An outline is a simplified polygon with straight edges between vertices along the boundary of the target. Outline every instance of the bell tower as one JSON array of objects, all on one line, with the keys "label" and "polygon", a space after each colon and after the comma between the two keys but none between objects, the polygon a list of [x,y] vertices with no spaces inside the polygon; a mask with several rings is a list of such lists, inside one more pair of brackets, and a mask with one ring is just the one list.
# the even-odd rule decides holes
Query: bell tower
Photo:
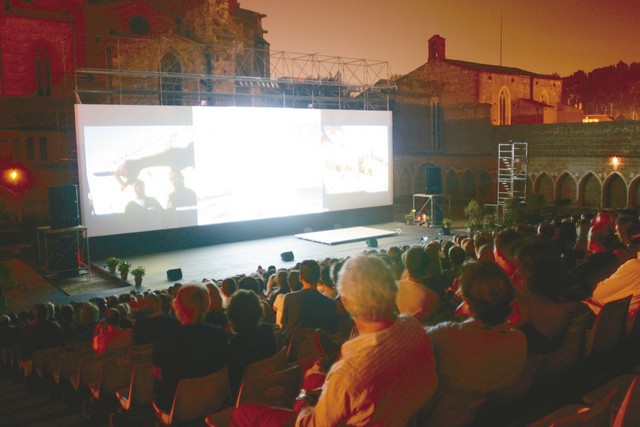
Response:
[{"label": "bell tower", "polygon": [[428,62],[435,61],[442,61],[446,59],[445,52],[445,39],[438,35],[433,35],[429,40],[429,53]]}]

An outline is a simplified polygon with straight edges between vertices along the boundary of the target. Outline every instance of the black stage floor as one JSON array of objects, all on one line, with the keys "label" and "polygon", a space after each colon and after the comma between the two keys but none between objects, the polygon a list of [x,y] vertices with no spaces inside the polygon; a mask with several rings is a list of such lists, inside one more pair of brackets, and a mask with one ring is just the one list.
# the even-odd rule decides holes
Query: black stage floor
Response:
[{"label": "black stage floor", "polygon": [[[368,247],[365,240],[346,243],[329,245],[300,239],[291,235],[264,239],[216,245],[177,251],[129,257],[125,259],[134,267],[144,266],[147,272],[141,289],[161,289],[169,287],[173,282],[167,281],[166,270],[180,268],[183,274],[181,282],[200,281],[204,278],[220,280],[233,275],[255,271],[258,265],[288,268],[305,259],[323,259],[329,257],[341,258],[356,255],[374,248]],[[70,295],[63,291],[64,286],[55,287],[52,280],[34,280],[34,272],[23,266],[18,274],[28,276],[23,279],[18,276],[18,284],[10,291],[9,308],[13,311],[24,309],[37,301],[48,300],[58,303],[87,300],[94,296],[129,292],[134,287],[105,282],[105,278],[95,272],[75,278],[70,286],[76,290]],[[392,246],[399,246],[419,244],[423,236],[433,239],[440,238],[451,238],[451,236],[438,236],[439,229],[394,222],[369,226],[375,229],[388,232],[389,236],[377,238],[378,249],[386,249]],[[287,251],[293,252],[295,259],[289,262],[282,261],[280,254]],[[92,259],[91,264],[102,265],[104,260]],[[21,281],[29,280],[30,286],[26,286]]]}]

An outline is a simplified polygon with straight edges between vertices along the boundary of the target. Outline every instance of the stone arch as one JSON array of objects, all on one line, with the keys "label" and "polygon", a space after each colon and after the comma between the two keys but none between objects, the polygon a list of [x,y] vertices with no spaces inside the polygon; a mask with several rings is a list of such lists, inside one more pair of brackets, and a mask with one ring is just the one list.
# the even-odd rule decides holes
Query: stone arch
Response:
[{"label": "stone arch", "polygon": [[[160,105],[182,105],[183,101],[182,98],[183,82],[179,77],[165,76],[161,74],[160,79]],[[160,58],[159,69],[160,73],[180,74],[183,70],[182,62],[180,61],[179,56],[172,48]]]},{"label": "stone arch", "polygon": [[565,171],[558,178],[556,182],[556,194],[558,200],[571,200],[571,204],[576,204],[577,198],[577,184],[573,176],[569,172]]},{"label": "stone arch", "polygon": [[602,194],[600,181],[594,173],[589,172],[583,176],[579,183],[578,202],[579,206],[599,208],[601,207],[601,196]]},{"label": "stone arch", "polygon": [[444,189],[444,193],[449,195],[453,197],[459,194],[460,190],[460,185],[458,176],[454,170],[450,169],[447,173],[445,177]]},{"label": "stone arch", "polygon": [[411,170],[407,167],[403,167],[399,172],[394,180],[394,193],[396,197],[400,197],[409,196],[414,194],[412,183],[413,182]]},{"label": "stone arch", "polygon": [[602,187],[602,198],[603,208],[623,208],[627,206],[627,185],[623,177],[619,173],[614,172],[607,177]]},{"label": "stone arch", "polygon": [[499,96],[499,125],[511,125],[511,98],[509,90],[506,86],[503,86],[500,91]]},{"label": "stone arch", "polygon": [[554,185],[549,173],[543,172],[537,176],[534,182],[533,190],[534,194],[538,194],[543,196],[546,203],[551,205],[555,200],[554,189]]},{"label": "stone arch", "polygon": [[477,185],[475,177],[471,171],[468,170],[464,172],[462,179],[462,192],[466,198],[472,199],[476,197],[476,189]]},{"label": "stone arch", "polygon": [[478,198],[483,201],[488,202],[495,202],[495,187],[493,183],[492,179],[490,175],[487,171],[481,171],[479,175],[478,182]]},{"label": "stone arch", "polygon": [[640,174],[629,183],[628,200],[628,206],[634,208],[640,207]]},{"label": "stone arch", "polygon": [[527,197],[532,194],[534,194],[533,188],[534,189],[533,181],[530,175],[527,175],[526,178],[526,186],[525,190],[526,190]]}]

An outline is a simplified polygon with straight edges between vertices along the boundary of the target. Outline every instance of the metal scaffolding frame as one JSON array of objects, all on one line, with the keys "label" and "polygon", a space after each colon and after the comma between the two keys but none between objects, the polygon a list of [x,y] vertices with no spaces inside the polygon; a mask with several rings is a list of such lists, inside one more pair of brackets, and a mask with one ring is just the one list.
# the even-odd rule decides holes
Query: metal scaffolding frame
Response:
[{"label": "metal scaffolding frame", "polygon": [[497,201],[495,205],[484,205],[496,207],[496,218],[502,218],[507,202],[511,199],[516,199],[519,203],[523,203],[526,198],[526,190],[528,159],[528,144],[525,142],[511,142],[498,145],[498,154]]},{"label": "metal scaffolding frame", "polygon": [[146,66],[136,65],[134,70],[127,58],[132,56],[144,58],[157,57],[157,50],[170,50],[174,39],[170,37],[156,39],[88,36],[84,40],[93,40],[101,45],[111,46],[109,67],[77,67],[74,74],[76,101],[84,103],[251,106],[372,110],[390,110],[390,96],[396,84],[389,80],[390,70],[388,62],[371,60],[278,51],[266,53],[263,49],[250,50],[233,43],[223,46],[197,45],[213,58],[221,58],[234,65],[235,74],[231,75],[214,69],[211,73],[166,72]]}]

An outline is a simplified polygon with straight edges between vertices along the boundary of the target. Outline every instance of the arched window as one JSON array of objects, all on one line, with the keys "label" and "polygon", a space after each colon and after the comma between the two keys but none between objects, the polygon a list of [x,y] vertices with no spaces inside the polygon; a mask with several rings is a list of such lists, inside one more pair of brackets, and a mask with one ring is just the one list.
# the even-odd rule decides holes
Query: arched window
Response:
[{"label": "arched window", "polygon": [[549,98],[548,94],[545,89],[545,91],[542,91],[539,98],[539,102],[546,105],[549,105]]},{"label": "arched window", "polygon": [[35,67],[37,94],[39,96],[51,96],[51,64],[49,52],[46,47],[41,46],[36,50]]},{"label": "arched window", "polygon": [[511,108],[510,95],[508,89],[505,87],[503,87],[500,92],[499,99],[499,125],[511,125]]},{"label": "arched window", "polygon": [[[182,105],[182,81],[179,77],[167,76],[161,75],[160,96],[160,101],[161,105]],[[172,53],[168,53],[160,60],[160,69],[161,73],[165,73],[178,74],[182,73],[182,67],[177,57]]]}]

